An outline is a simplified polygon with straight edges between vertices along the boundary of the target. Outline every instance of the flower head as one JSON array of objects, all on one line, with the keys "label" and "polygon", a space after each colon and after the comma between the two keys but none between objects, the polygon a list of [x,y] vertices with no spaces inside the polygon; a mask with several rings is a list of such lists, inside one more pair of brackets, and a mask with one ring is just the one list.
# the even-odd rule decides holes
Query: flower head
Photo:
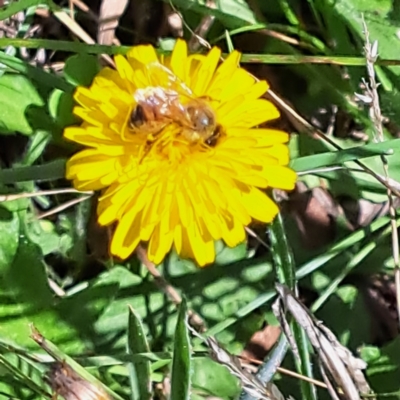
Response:
[{"label": "flower head", "polygon": [[264,192],[265,188],[293,189],[296,178],[295,173],[287,167],[289,156],[287,145],[288,134],[279,130],[256,127],[280,116],[272,102],[259,98],[269,89],[266,81],[259,81],[239,66],[240,53],[234,51],[220,64],[221,51],[214,46],[207,55],[188,55],[186,43],[179,39],[170,57],[158,56],[151,45],[134,46],[125,57],[115,56],[116,70],[105,68],[97,75],[89,88],[79,87],[74,95],[78,105],[73,112],[84,121],[80,127],[67,127],[63,136],[87,147],[70,158],[67,165],[67,176],[78,190],[103,190],[98,206],[98,219],[101,226],[117,223],[111,244],[111,253],[123,259],[128,257],[141,241],[148,242],[148,257],[159,264],[173,246],[182,257],[194,258],[201,267],[215,259],[214,241],[222,239],[230,248],[245,240],[245,226],[254,220],[271,223],[279,208]]}]

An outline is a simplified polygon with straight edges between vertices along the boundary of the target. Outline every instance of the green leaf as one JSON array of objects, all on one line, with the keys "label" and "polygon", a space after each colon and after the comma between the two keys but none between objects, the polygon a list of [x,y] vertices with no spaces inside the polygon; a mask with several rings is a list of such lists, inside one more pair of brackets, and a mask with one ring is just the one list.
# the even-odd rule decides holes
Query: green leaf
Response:
[{"label": "green leaf", "polygon": [[72,94],[59,89],[55,89],[50,95],[48,105],[50,114],[59,128],[61,130],[70,125],[77,124],[79,120],[73,114],[73,108],[75,104]]},{"label": "green leaf", "polygon": [[171,377],[171,393],[170,400],[188,400],[190,397],[190,386],[191,364],[190,343],[189,334],[187,326],[187,310],[186,301],[183,299],[179,311],[174,343],[174,350]]},{"label": "green leaf", "polygon": [[80,55],[75,55],[68,58],[65,64],[64,75],[67,81],[76,86],[89,86],[91,83],[95,75],[99,72],[100,68],[99,62],[97,57],[86,54],[78,54]]},{"label": "green leaf", "polygon": [[1,249],[3,257],[0,263],[0,297],[1,301],[0,316],[3,322],[0,327],[0,339],[23,345],[32,346],[33,344],[29,339],[29,323],[36,323],[53,337],[60,335],[66,340],[70,331],[67,327],[62,325],[51,308],[54,298],[47,284],[47,278],[41,254],[38,247],[30,242],[24,233],[23,222],[15,211],[12,215],[12,221],[0,224],[0,230],[9,228],[2,237]]},{"label": "green leaf", "polygon": [[236,377],[235,377],[229,372],[227,368],[213,361],[209,358],[193,358],[193,370],[194,368],[192,386],[200,391],[209,393],[209,394],[218,398],[228,399],[235,398],[240,392],[240,386]]},{"label": "green leaf", "polygon": [[[71,52],[86,54],[126,54],[131,47],[132,46],[125,46],[89,44],[78,42],[64,41],[60,40],[40,39],[1,38],[0,38],[0,48],[11,46],[18,48],[23,47],[33,49],[45,48],[49,50]],[[27,66],[22,62],[17,63],[16,58],[3,54],[1,54],[0,61],[11,68],[13,68],[12,65],[16,68],[22,68],[23,64],[27,69]],[[53,75],[37,71],[35,73],[40,76],[47,75]],[[66,86],[71,89],[69,85]]]},{"label": "green leaf", "polygon": [[[50,395],[48,389],[43,381],[43,376],[46,369],[41,365],[36,364],[29,359],[20,355],[25,354],[21,348],[15,349],[9,344],[5,345],[6,346],[0,345],[0,360],[1,372],[0,393],[9,393],[9,397],[18,397],[22,389],[24,389],[25,394],[28,390],[40,396],[40,398],[48,398]],[[14,351],[20,353],[14,355]]]},{"label": "green leaf", "polygon": [[[344,20],[359,34],[360,38],[364,39],[362,19],[363,15],[367,25],[372,41],[378,40],[379,44],[379,55],[384,58],[396,58],[398,55],[397,49],[398,41],[396,34],[397,25],[391,16],[396,17],[396,13],[391,13],[392,7],[392,0],[374,0],[370,1],[360,0],[338,0],[331,3],[332,9],[336,11],[339,16]],[[397,13],[397,21],[399,17]]]},{"label": "green leaf", "polygon": [[373,390],[379,393],[396,391],[398,394],[394,397],[399,399],[399,387],[398,378],[400,371],[400,338],[399,335],[396,339],[382,347],[380,349],[368,347],[361,350],[362,357],[368,360],[367,376]]},{"label": "green leaf", "polygon": [[205,5],[205,3],[198,0],[173,0],[173,3],[181,10],[189,10],[205,16],[211,15],[219,20],[228,28],[239,28],[244,26],[242,25],[248,25],[257,23],[253,12],[246,2],[238,0],[226,0],[216,3],[216,7],[209,7]]},{"label": "green leaf", "polygon": [[[11,56],[0,51],[0,62],[8,67],[13,70],[19,72],[34,81],[37,82],[44,87],[55,89],[56,88],[71,93],[73,92],[74,87],[61,78],[51,73],[46,72],[39,68],[34,67],[29,64],[22,61],[16,57]],[[18,5],[19,3],[13,3]]]},{"label": "green leaf", "polygon": [[44,104],[43,100],[31,82],[25,76],[7,73],[0,77],[0,107],[1,111],[0,122],[0,130],[4,133],[10,133],[19,132],[26,135],[32,134],[34,121],[27,118],[27,111],[35,109],[42,108]]},{"label": "green leaf", "polygon": [[[99,281],[72,295],[59,298],[50,290],[43,257],[39,247],[30,241],[26,233],[25,220],[26,216],[22,206],[26,207],[28,202],[19,201],[6,203],[10,209],[0,215],[0,231],[2,238],[0,249],[0,317],[2,321],[0,328],[0,341],[14,343],[31,348],[33,343],[29,338],[29,324],[33,323],[43,334],[62,344],[63,348],[77,353],[94,346],[99,341],[99,336],[94,328],[99,316],[110,303],[119,286]],[[20,210],[12,212],[13,207]]]},{"label": "green leaf", "polygon": [[[129,374],[131,389],[131,398],[134,400],[142,400],[151,399],[151,385],[150,362],[145,360],[139,361],[132,361],[129,364]],[[127,346],[129,355],[133,355],[141,353],[148,353],[150,350],[147,341],[142,321],[133,308],[129,307],[128,336],[128,341]]]},{"label": "green leaf", "polygon": [[[362,18],[364,18],[370,37],[371,42],[378,41],[378,51],[380,58],[387,59],[398,59],[398,28],[400,21],[400,14],[397,2],[390,0],[374,0],[370,1],[360,0],[339,0],[331,3],[332,10],[342,19],[347,23],[363,42],[365,39],[363,30],[364,30]],[[399,108],[394,106],[398,101],[398,93],[400,89],[400,69],[396,66],[390,66],[385,68],[377,67],[375,69],[384,90],[380,89],[380,104],[384,115],[390,116],[391,120],[400,123],[400,115]]]},{"label": "green leaf", "polygon": [[25,152],[23,159],[21,162],[22,165],[28,166],[32,165],[39,157],[41,157],[45,149],[51,138],[51,136],[48,132],[44,131],[38,130],[31,136],[28,148]]},{"label": "green leaf", "polygon": [[[282,215],[278,214],[275,218],[270,227],[270,235],[272,250],[272,256],[274,261],[276,272],[278,282],[286,285],[293,290],[296,286],[295,274],[296,268],[295,261],[292,252],[285,230],[283,222]],[[297,372],[313,379],[313,371],[312,371],[310,354],[308,350],[308,342],[305,332],[297,322],[293,320],[292,325],[295,340],[299,350],[300,360],[295,359]],[[317,398],[315,388],[307,382],[300,382],[301,392],[304,398],[315,400]]]},{"label": "green leaf", "polygon": [[18,247],[20,228],[20,221],[18,217],[17,213],[11,211],[13,206],[18,207],[18,202],[13,202],[6,205],[0,205],[0,235],[1,239],[0,250],[0,271],[6,268],[12,264],[14,258],[17,251]]},{"label": "green leaf", "polygon": [[21,233],[18,242],[18,249],[12,262],[7,268],[3,268],[2,271],[7,286],[12,289],[14,297],[18,297],[21,302],[28,304],[32,310],[40,310],[52,303],[53,298],[53,294],[48,286],[48,282],[43,262],[41,262],[41,255],[38,246],[30,242],[23,232]]},{"label": "green leaf", "polygon": [[3,20],[12,16],[33,6],[46,5],[51,6],[49,7],[57,8],[52,1],[48,0],[20,0],[17,2],[13,2],[6,6],[2,6],[0,10],[0,20]]},{"label": "green leaf", "polygon": [[46,181],[60,179],[65,177],[65,159],[58,159],[41,165],[37,165],[25,167],[20,167],[0,170],[0,184],[7,184],[19,182],[32,181]]},{"label": "green leaf", "polygon": [[337,289],[336,293],[330,297],[315,315],[319,319],[323,320],[328,327],[333,327],[336,334],[339,340],[343,345],[352,349],[356,349],[362,344],[370,342],[371,338],[371,332],[369,328],[372,322],[369,312],[362,295],[356,287],[349,285],[343,285]]},{"label": "green leaf", "polygon": [[297,172],[305,172],[309,170],[326,167],[334,165],[340,165],[347,162],[384,154],[393,154],[395,150],[400,150],[400,139],[394,139],[379,143],[371,143],[366,145],[354,147],[338,151],[334,151],[326,152],[294,159],[290,164],[293,169]]}]

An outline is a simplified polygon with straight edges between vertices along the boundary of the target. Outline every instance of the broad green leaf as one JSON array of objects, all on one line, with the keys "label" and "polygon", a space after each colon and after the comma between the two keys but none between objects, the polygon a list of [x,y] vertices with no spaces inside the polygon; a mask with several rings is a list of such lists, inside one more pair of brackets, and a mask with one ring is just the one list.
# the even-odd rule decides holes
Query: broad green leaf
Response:
[{"label": "broad green leaf", "polygon": [[78,54],[80,55],[75,55],[68,58],[65,64],[64,75],[67,81],[76,86],[88,86],[91,84],[94,77],[100,70],[100,66],[97,57],[85,54]]},{"label": "broad green leaf", "polygon": [[12,263],[7,267],[2,268],[1,272],[8,288],[12,290],[14,298],[18,298],[21,304],[26,304],[32,311],[36,311],[44,309],[53,303],[53,294],[49,288],[45,268],[39,248],[28,239],[23,231],[21,230],[18,241],[18,248]]},{"label": "broad green leaf", "polygon": [[0,204],[0,235],[1,239],[0,248],[0,270],[3,270],[9,267],[12,263],[18,248],[20,229],[20,220],[16,212],[12,212],[18,208],[21,202],[14,202],[6,204]]},{"label": "broad green leaf", "polygon": [[332,328],[342,344],[353,350],[357,349],[361,345],[365,343],[369,343],[371,339],[371,334],[370,327],[372,322],[368,310],[368,306],[364,301],[363,296],[357,288],[351,285],[344,285],[337,289],[336,293],[330,297],[315,315],[324,322],[327,326]]},{"label": "broad green leaf", "polygon": [[[147,400],[151,399],[151,384],[150,365],[150,361],[143,360],[141,361],[132,361],[129,364],[129,374],[131,389],[131,398],[134,400]],[[147,341],[145,332],[140,318],[136,313],[134,309],[130,307],[129,310],[128,333],[128,341],[127,346],[129,355],[134,355],[140,353],[149,353],[149,347]]]},{"label": "broad green leaf", "polygon": [[[370,42],[378,41],[378,53],[381,58],[386,59],[399,59],[398,46],[399,42],[398,37],[398,28],[400,21],[400,14],[395,2],[388,0],[374,0],[370,1],[360,0],[339,0],[331,3],[331,13],[336,12],[353,30],[364,43],[363,23],[362,18],[363,16],[370,36]],[[400,120],[400,115],[399,108],[393,105],[398,104],[398,93],[400,89],[400,70],[398,66],[389,66],[384,69],[377,67],[376,72],[386,90],[379,89],[381,107],[384,114],[399,124]]]},{"label": "broad green leaf", "polygon": [[[58,89],[56,89],[50,94],[48,105],[50,114],[61,131],[63,129],[67,126],[75,124],[79,122],[78,118],[74,116],[73,112],[73,108],[75,104],[72,94]],[[58,139],[63,140],[61,137]]]},{"label": "broad green leaf", "polygon": [[216,257],[215,264],[220,265],[228,265],[234,262],[237,262],[246,258],[247,254],[247,247],[245,243],[242,243],[232,248],[228,247],[222,241],[216,243]]},{"label": "broad green leaf", "polygon": [[[394,58],[398,56],[397,50],[398,40],[396,33],[397,25],[391,15],[396,18],[396,14],[391,14],[392,8],[392,0],[374,0],[370,1],[360,0],[338,0],[331,3],[332,11],[337,12],[359,35],[361,39],[364,39],[362,19],[363,15],[370,34],[370,41],[378,40],[379,44],[379,53],[382,58]],[[400,19],[397,14],[397,22]]]},{"label": "broad green leaf", "polygon": [[253,12],[245,1],[239,0],[226,0],[217,2],[215,7],[208,7],[203,1],[197,0],[173,0],[173,3],[182,10],[189,10],[197,13],[201,15],[210,15],[214,16],[224,24],[228,28],[239,28],[243,26],[257,23]]},{"label": "broad green leaf", "polygon": [[[14,343],[31,348],[33,344],[29,337],[29,325],[33,323],[46,336],[61,344],[65,350],[79,352],[88,348],[94,348],[100,341],[94,327],[99,316],[110,303],[118,287],[114,284],[104,284],[96,282],[84,289],[72,295],[56,299],[53,292],[49,288],[43,255],[37,245],[31,242],[25,228],[25,215],[23,211],[15,212],[2,213],[4,220],[0,220],[0,232],[3,232],[0,250],[0,312],[2,320],[0,327],[0,341]],[[23,202],[9,202],[7,206],[17,206]]]},{"label": "broad green leaf", "polygon": [[170,400],[186,400],[190,399],[191,379],[191,350],[189,334],[187,323],[187,312],[186,301],[183,300],[180,307],[175,333],[173,358],[171,374],[171,391]]},{"label": "broad green leaf", "polygon": [[[23,228],[19,228],[16,237],[16,227],[18,216],[13,212],[15,222],[10,226],[8,232],[4,234],[1,248],[3,252],[9,255],[13,254],[13,258],[8,262],[0,264],[0,291],[2,302],[0,309],[3,321],[0,327],[0,340],[15,343],[32,347],[33,344],[29,338],[29,324],[34,323],[38,325],[53,337],[57,337],[70,340],[75,336],[67,326],[63,325],[52,308],[54,298],[49,288],[42,258],[38,247],[30,242],[24,233]],[[12,253],[7,242],[10,238],[14,238]]]},{"label": "broad green leaf", "polygon": [[211,395],[220,398],[235,398],[240,392],[240,386],[237,379],[229,372],[227,368],[213,361],[209,358],[193,358],[193,370],[192,385],[194,390],[196,389],[201,391],[205,391]]},{"label": "broad green leaf", "polygon": [[59,232],[55,223],[45,219],[43,219],[36,221],[32,221],[27,227],[27,234],[32,242],[39,246],[44,257],[50,254],[58,254],[65,255],[70,248],[72,244],[71,242],[72,238],[69,231],[65,231]]},{"label": "broad green leaf", "polygon": [[44,102],[36,89],[28,79],[21,75],[8,73],[0,77],[0,107],[1,111],[0,122],[0,132],[9,133],[18,132],[27,135],[32,134],[35,122],[30,118],[34,118],[32,112],[28,117],[27,113],[34,110],[39,111],[44,106]]}]

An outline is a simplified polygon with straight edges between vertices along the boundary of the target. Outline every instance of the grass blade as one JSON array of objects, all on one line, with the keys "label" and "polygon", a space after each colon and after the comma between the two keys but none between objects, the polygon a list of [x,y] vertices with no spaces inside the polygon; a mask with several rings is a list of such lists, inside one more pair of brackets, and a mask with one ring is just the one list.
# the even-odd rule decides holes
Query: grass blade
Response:
[{"label": "grass blade", "polygon": [[19,167],[0,170],[0,184],[10,184],[18,182],[35,181],[44,181],[55,180],[64,178],[65,174],[65,167],[66,159],[57,159],[41,165],[36,165]]},{"label": "grass blade", "polygon": [[174,344],[174,349],[171,380],[171,393],[170,400],[188,400],[190,397],[190,380],[191,366],[190,345],[189,334],[187,326],[187,310],[186,301],[183,300],[180,307],[176,329]]},{"label": "grass blade", "polygon": [[118,400],[125,400],[108,387],[104,385],[101,381],[96,378],[91,374],[83,367],[73,359],[63,352],[54,344],[50,341],[44,338],[36,328],[31,324],[31,337],[37,344],[41,346],[43,350],[53,357],[56,361],[61,362],[65,362],[82,378],[94,384],[99,387],[104,389],[113,399]]},{"label": "grass blade", "polygon": [[[272,248],[272,255],[275,265],[278,282],[291,288],[295,289],[295,265],[291,250],[286,235],[282,218],[279,213],[270,227],[270,236]],[[298,373],[313,378],[310,355],[308,348],[308,342],[305,333],[298,324],[297,322],[293,321],[292,326],[294,336],[300,355],[300,362],[295,358],[296,366]],[[300,385],[303,399],[316,399],[316,392],[312,384],[301,380]]]},{"label": "grass blade", "polygon": [[0,12],[0,21],[4,20],[20,12],[26,10],[31,7],[36,6],[45,5],[51,8],[57,8],[53,2],[48,0],[21,0],[17,2],[12,2],[6,6],[2,6]]},{"label": "grass blade", "polygon": [[362,146],[358,146],[338,151],[326,152],[308,156],[297,158],[291,162],[291,167],[297,172],[304,172],[308,170],[335,165],[339,165],[345,162],[357,160],[374,156],[380,156],[384,154],[391,153],[400,148],[400,138],[378,143],[373,143]]},{"label": "grass blade", "polygon": [[54,74],[46,72],[27,63],[17,58],[0,51],[0,63],[15,71],[17,71],[25,75],[35,81],[38,82],[45,87],[50,87],[55,89],[59,89],[68,93],[72,93],[74,89],[73,85],[72,85],[67,82],[62,78]]},{"label": "grass blade", "polygon": [[[129,371],[129,376],[131,388],[131,396],[132,400],[147,400],[151,399],[151,380],[150,361],[143,359],[139,361],[135,361],[131,360],[128,365]],[[127,342],[127,350],[128,354],[133,356],[140,353],[149,353],[149,347],[140,317],[136,313],[133,308],[129,307],[128,333]]]}]

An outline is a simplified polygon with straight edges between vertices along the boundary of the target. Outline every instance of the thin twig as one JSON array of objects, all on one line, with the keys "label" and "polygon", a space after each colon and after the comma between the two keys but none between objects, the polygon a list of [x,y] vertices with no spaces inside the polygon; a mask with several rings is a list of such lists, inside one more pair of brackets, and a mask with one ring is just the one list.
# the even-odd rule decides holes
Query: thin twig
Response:
[{"label": "thin twig", "polygon": [[[192,35],[192,39],[195,38],[197,39],[198,43],[208,49],[211,49],[211,46],[208,41],[198,34],[188,25],[180,12],[174,5],[172,1],[170,0],[169,4],[172,10],[181,18],[182,22],[182,23],[185,27]],[[212,23],[215,19],[212,19],[208,22]],[[189,46],[191,49],[191,44]],[[201,22],[200,25],[201,27]]]},{"label": "thin twig", "polygon": [[72,200],[62,204],[50,210],[40,214],[36,217],[37,220],[42,219],[58,213],[64,210],[82,202],[90,198],[91,196],[90,194],[89,196],[81,197]]},{"label": "thin twig", "polygon": [[[290,376],[313,384],[322,388],[327,388],[326,384],[321,381],[305,376],[296,372],[279,366],[275,369],[282,374]],[[251,358],[240,356],[239,357],[240,359],[247,362],[258,365],[262,365],[263,361]],[[243,363],[243,367],[250,369],[252,372],[256,372],[257,368],[253,367],[251,364]]]},{"label": "thin twig", "polygon": [[[363,16],[362,17],[363,27],[365,38],[365,45],[364,47],[366,59],[366,64],[369,82],[363,80],[366,95],[360,95],[356,96],[370,106],[370,117],[375,129],[375,142],[383,142],[384,140],[382,121],[382,117],[379,100],[378,89],[379,84],[376,82],[374,65],[378,57],[378,42],[370,43],[369,32]],[[396,292],[397,311],[400,317],[400,271],[399,248],[399,241],[396,220],[396,212],[394,204],[393,192],[392,187],[388,184],[387,189],[392,235],[392,249],[394,264],[394,268]],[[381,158],[386,182],[390,182],[388,161],[385,155],[380,155]]]},{"label": "thin twig", "polygon": [[[195,52],[199,50],[201,46],[205,46],[205,47],[210,48],[211,47],[205,38],[215,21],[215,16],[211,15],[205,15],[200,22],[196,29],[192,32],[192,36],[189,41],[188,44],[189,49],[193,52]],[[206,6],[212,9],[216,8],[215,0],[209,0],[206,2]],[[208,44],[205,45],[205,41]]]},{"label": "thin twig", "polygon": [[[180,295],[174,287],[166,281],[154,264],[148,259],[147,252],[142,245],[139,245],[136,250],[136,253],[139,259],[153,277],[156,284],[168,297],[175,305],[179,305],[182,301],[182,299]],[[199,332],[206,332],[205,324],[201,317],[192,310],[188,310],[189,321],[191,326],[192,326]]]},{"label": "thin twig", "polygon": [[50,289],[52,289],[55,294],[60,297],[64,297],[66,294],[66,292],[52,279],[48,278],[48,282]]},{"label": "thin twig", "polygon": [[[88,44],[92,44],[92,45],[96,44],[95,40],[91,36],[74,20],[64,11],[54,11],[53,13],[55,17],[73,33],[80,39],[84,42]],[[109,55],[105,54],[101,54],[101,58],[102,58],[111,66],[115,67],[115,64],[113,60]]]},{"label": "thin twig", "polygon": [[263,246],[268,250],[269,250],[271,246],[267,244],[264,240],[262,240],[260,236],[250,228],[249,227],[245,227],[245,230],[249,235],[250,236],[254,238]]},{"label": "thin twig", "polygon": [[13,194],[4,195],[0,195],[0,203],[3,202],[16,200],[24,198],[28,198],[49,195],[55,195],[60,194],[71,193],[91,195],[94,193],[90,191],[85,192],[79,191],[75,189],[71,188],[64,188],[62,189],[58,189],[46,190],[35,192],[28,192]]}]

